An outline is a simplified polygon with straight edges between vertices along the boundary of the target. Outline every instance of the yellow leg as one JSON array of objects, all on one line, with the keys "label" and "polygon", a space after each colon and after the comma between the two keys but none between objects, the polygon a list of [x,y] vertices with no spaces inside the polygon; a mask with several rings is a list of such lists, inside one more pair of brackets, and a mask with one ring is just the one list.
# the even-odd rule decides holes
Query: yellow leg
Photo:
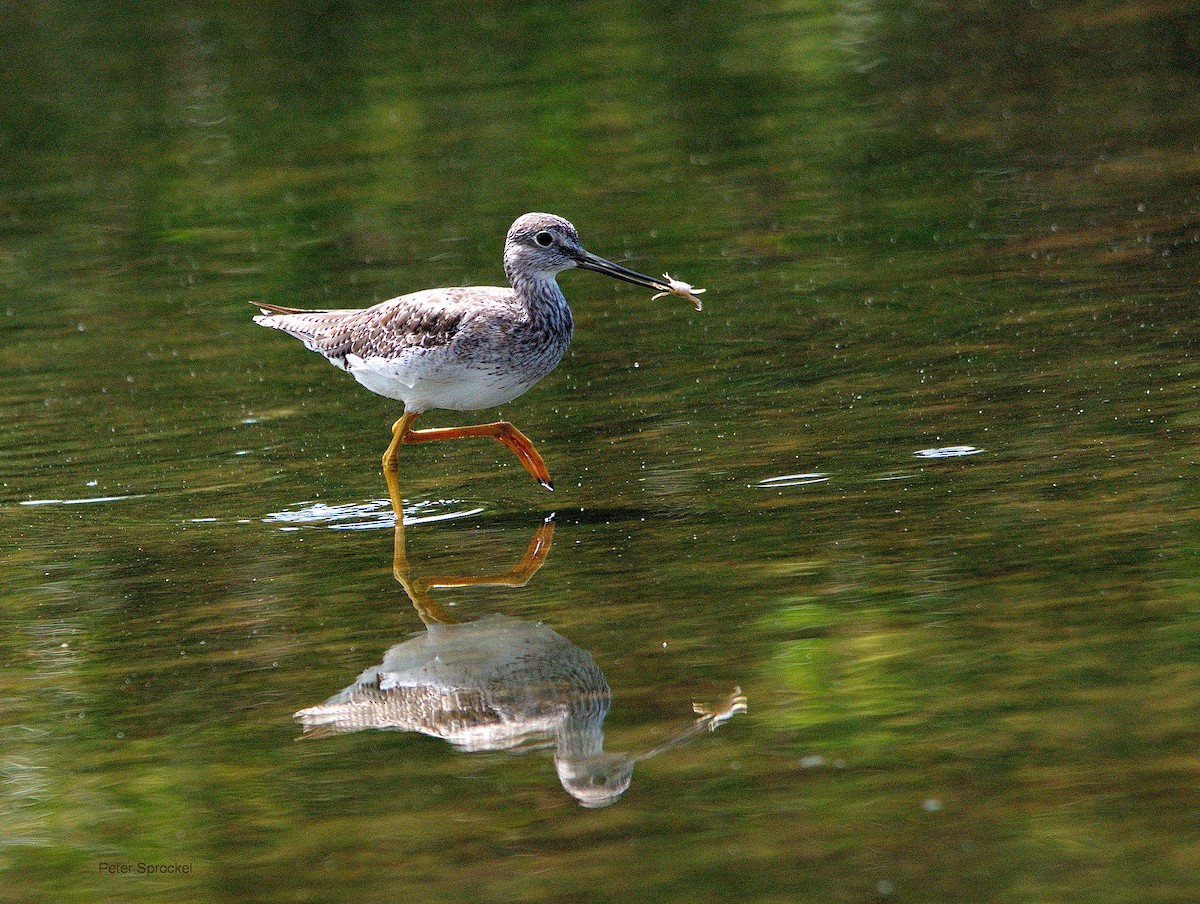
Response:
[{"label": "yellow leg", "polygon": [[481,437],[492,438],[513,452],[528,472],[543,487],[552,491],[553,485],[546,465],[530,439],[508,422],[494,422],[488,424],[415,430],[410,426],[420,413],[407,411],[393,424],[391,440],[382,457],[382,466],[397,524],[402,523],[403,513],[398,471],[398,454],[400,445],[455,439]]},{"label": "yellow leg", "polygon": [[418,413],[406,411],[392,426],[392,438],[383,456],[382,461],[384,472],[398,472],[398,449],[410,427],[411,423],[418,417]]},{"label": "yellow leg", "polygon": [[[382,457],[382,466],[398,528],[402,533],[403,525],[402,499],[399,485],[398,470],[398,449],[409,429],[410,424],[419,414],[406,411],[392,426],[392,438]],[[401,550],[404,545],[401,540]]]},{"label": "yellow leg", "polygon": [[382,466],[396,518],[402,518],[402,510],[398,476],[398,453],[400,444],[413,444],[453,439],[483,437],[494,439],[514,453],[525,468],[541,486],[552,491],[553,485],[546,465],[530,439],[508,422],[494,422],[489,424],[414,430],[410,426],[420,413],[407,411],[393,424],[391,440],[382,457]]},{"label": "yellow leg", "polygon": [[[488,424],[415,430],[408,429],[408,425],[416,415],[410,417],[406,414],[407,421],[402,417],[397,426],[403,425],[399,442],[409,444],[455,439],[482,437],[493,438],[514,453],[531,476],[546,489],[553,490],[553,485],[546,465],[530,439],[508,422],[494,422]],[[397,440],[394,432],[393,443]]]}]

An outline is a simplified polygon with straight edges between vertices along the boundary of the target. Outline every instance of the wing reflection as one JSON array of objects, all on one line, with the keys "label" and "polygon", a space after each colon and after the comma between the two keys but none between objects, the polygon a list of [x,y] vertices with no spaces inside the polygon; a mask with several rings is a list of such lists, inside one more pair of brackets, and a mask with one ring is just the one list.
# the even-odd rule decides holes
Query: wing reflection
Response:
[{"label": "wing reflection", "polygon": [[478,585],[523,587],[543,564],[552,544],[554,522],[549,518],[536,531],[520,561],[500,575],[414,579],[405,553],[403,524],[397,524],[393,572],[425,624],[425,631],[387,649],[381,664],[365,669],[355,682],[321,704],[296,712],[308,739],[372,728],[419,732],[444,739],[464,751],[514,751],[553,746],[557,774],[565,790],[587,808],[612,805],[629,787],[635,764],[706,730],[710,730],[747,707],[739,688],[715,710],[693,704],[699,718],[658,746],[639,755],[605,752],[603,722],[611,702],[610,686],[591,655],[546,625],[495,614],[471,622],[457,623],[429,596],[432,589]]}]

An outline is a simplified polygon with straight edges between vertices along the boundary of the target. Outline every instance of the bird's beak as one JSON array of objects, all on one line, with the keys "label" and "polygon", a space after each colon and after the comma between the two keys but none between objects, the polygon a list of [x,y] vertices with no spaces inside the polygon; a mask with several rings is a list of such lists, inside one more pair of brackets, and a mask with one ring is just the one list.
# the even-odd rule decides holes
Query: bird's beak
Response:
[{"label": "bird's beak", "polygon": [[662,281],[631,270],[589,252],[580,249],[580,255],[576,258],[578,267],[607,275],[614,278],[658,291],[665,291],[667,288]]}]

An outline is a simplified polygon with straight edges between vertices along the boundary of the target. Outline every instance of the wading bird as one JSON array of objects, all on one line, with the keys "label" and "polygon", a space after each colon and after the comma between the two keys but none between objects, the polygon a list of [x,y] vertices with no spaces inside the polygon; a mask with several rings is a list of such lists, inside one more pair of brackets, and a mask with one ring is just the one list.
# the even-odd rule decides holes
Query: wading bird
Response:
[{"label": "wading bird", "polygon": [[423,290],[389,300],[361,310],[302,310],[257,303],[263,313],[254,322],[292,334],[371,391],[404,404],[404,414],[393,424],[391,441],[383,456],[383,468],[396,516],[401,517],[397,456],[400,445],[472,437],[491,437],[513,452],[539,485],[553,490],[547,467],[531,441],[508,421],[418,430],[411,425],[420,414],[434,408],[469,411],[500,406],[516,398],[553,370],[569,346],[573,323],[570,308],[555,279],[558,273],[578,266],[660,292],[690,298],[699,310],[698,289],[665,276],[660,280],[636,272],[584,250],[573,224],[558,216],[530,212],[518,218],[508,231],[504,251],[504,268],[512,288],[480,286]]}]

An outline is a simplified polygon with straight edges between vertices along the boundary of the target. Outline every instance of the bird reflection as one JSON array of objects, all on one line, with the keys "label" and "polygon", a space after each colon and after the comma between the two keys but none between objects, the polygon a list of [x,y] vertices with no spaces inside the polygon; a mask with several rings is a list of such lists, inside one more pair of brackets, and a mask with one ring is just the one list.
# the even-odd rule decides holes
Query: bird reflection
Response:
[{"label": "bird reflection", "polygon": [[554,526],[552,517],[538,527],[520,560],[505,572],[488,576],[414,578],[406,555],[403,523],[397,520],[392,570],[425,624],[425,631],[387,649],[381,664],[365,669],[355,682],[323,703],[295,713],[309,739],[373,728],[418,732],[444,739],[464,751],[522,751],[553,746],[556,771],[564,789],[585,807],[602,807],[614,803],[629,788],[635,764],[703,732],[711,730],[747,707],[739,687],[715,709],[693,704],[697,719],[656,747],[637,755],[604,751],[603,722],[611,703],[610,687],[591,655],[546,625],[495,614],[470,622],[457,622],[429,595],[433,589],[473,586],[524,586],[542,566],[551,548]]}]

